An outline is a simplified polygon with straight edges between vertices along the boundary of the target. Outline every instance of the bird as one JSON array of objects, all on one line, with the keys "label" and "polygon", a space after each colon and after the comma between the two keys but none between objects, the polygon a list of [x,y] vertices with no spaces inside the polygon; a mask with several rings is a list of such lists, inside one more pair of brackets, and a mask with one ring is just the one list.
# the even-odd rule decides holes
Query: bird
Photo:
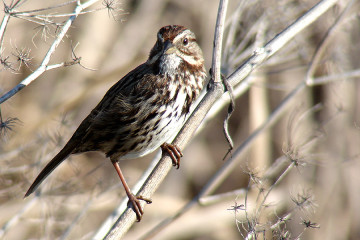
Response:
[{"label": "bird", "polygon": [[26,192],[25,198],[34,192],[48,175],[72,154],[82,153],[92,151],[99,151],[105,154],[111,161],[121,181],[138,221],[143,217],[143,210],[140,204],[141,199],[151,204],[151,200],[140,196],[135,196],[131,191],[120,168],[119,161],[125,159],[134,159],[147,155],[160,147],[164,154],[169,154],[175,167],[180,168],[180,159],[183,155],[179,147],[168,142],[181,128],[190,112],[190,108],[198,98],[205,85],[206,74],[203,55],[194,33],[186,27],[178,25],[169,25],[161,28],[157,33],[157,39],[149,55],[147,61],[132,70],[112,86],[97,105],[81,123],[70,139],[60,151],[43,169]]}]

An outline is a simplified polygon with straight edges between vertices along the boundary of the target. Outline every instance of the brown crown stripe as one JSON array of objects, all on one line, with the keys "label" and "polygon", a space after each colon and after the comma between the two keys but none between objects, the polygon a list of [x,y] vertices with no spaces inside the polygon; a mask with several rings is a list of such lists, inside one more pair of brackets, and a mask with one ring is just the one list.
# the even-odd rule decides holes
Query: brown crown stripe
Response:
[{"label": "brown crown stripe", "polygon": [[164,41],[169,40],[172,42],[175,37],[182,32],[187,29],[183,26],[177,25],[169,25],[164,27],[159,30],[159,34],[163,37]]}]

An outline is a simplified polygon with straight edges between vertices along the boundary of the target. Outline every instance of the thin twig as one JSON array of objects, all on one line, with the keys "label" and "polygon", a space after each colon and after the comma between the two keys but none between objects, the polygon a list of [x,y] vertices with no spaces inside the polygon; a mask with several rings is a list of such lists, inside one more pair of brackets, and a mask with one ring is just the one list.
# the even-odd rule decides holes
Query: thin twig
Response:
[{"label": "thin twig", "polygon": [[61,29],[57,35],[56,39],[54,41],[50,47],[43,60],[39,67],[31,74],[27,77],[20,83],[1,97],[0,100],[0,104],[1,104],[13,96],[22,89],[27,86],[35,80],[47,70],[47,66],[50,60],[52,55],[64,37],[66,33],[69,29],[73,22],[76,18],[82,11],[95,3],[100,0],[90,0],[82,4],[78,1],[78,5],[75,7],[74,11],[74,15],[72,16],[66,21]]},{"label": "thin twig", "polygon": [[2,46],[3,48],[4,35],[6,28],[10,19],[10,14],[5,12],[2,22],[0,26],[0,53],[4,52],[3,51]]},{"label": "thin twig", "polygon": [[[232,74],[228,78],[230,83],[233,87],[239,83],[238,79],[243,79],[251,73],[255,67],[257,67],[279,50],[301,31],[312,23],[316,20],[339,0],[323,0],[314,6],[302,16],[267,43],[263,48],[258,48],[251,57]],[[246,86],[247,85],[246,81],[241,81],[240,84]]]},{"label": "thin twig", "polygon": [[95,199],[94,193],[93,195],[89,197],[89,198],[84,205],[82,209],[73,220],[71,224],[67,227],[65,231],[64,231],[59,239],[62,240],[63,240],[67,239],[71,232],[75,226],[80,220],[80,219],[84,217],[84,216],[87,212],[91,206],[92,202],[93,203]]},{"label": "thin twig", "polygon": [[313,78],[312,78],[311,82],[306,83],[310,86],[322,85],[328,83],[336,81],[346,80],[347,79],[356,78],[360,77],[360,69],[356,69],[358,70],[355,70],[343,73],[330,75]]},{"label": "thin twig", "polygon": [[256,214],[256,218],[259,218],[263,207],[265,207],[265,202],[267,199],[269,195],[275,186],[286,176],[295,165],[295,162],[291,162],[288,166],[276,180],[269,188],[267,191],[267,192],[263,198],[262,202],[260,203],[258,208],[257,209]]},{"label": "thin twig", "polygon": [[345,19],[346,13],[348,13],[351,9],[351,8],[355,1],[351,0],[347,5],[346,7],[332,25],[327,31],[322,40],[319,44],[312,59],[309,67],[306,74],[306,80],[308,85],[314,85],[314,81],[313,76],[320,60],[328,46],[330,42],[335,35],[336,29],[341,25],[341,21]]},{"label": "thin twig", "polygon": [[22,17],[22,19],[27,20],[29,20],[29,18],[36,18],[42,20],[44,20],[50,18],[59,18],[75,16],[77,17],[77,16],[95,12],[106,9],[105,7],[101,7],[103,8],[98,8],[78,13],[72,13],[54,14],[41,14],[37,15],[26,13],[19,13],[13,14],[13,17],[18,17],[18,18]]},{"label": "thin twig", "polygon": [[234,197],[245,196],[247,189],[241,188],[242,189],[237,189],[232,191],[214,195],[206,196],[203,197],[199,199],[198,203],[202,206],[206,206],[214,204],[222,201],[225,199],[233,199]]},{"label": "thin twig", "polygon": [[227,8],[228,4],[228,0],[220,0],[218,12],[217,19],[214,36],[214,45],[212,61],[211,75],[212,79],[211,80],[215,83],[220,83],[222,82],[221,77],[221,62],[222,46],[224,30],[224,26]]},{"label": "thin twig", "polygon": [[79,0],[70,0],[70,1],[62,3],[52,6],[44,8],[30,10],[24,11],[18,11],[20,12],[16,11],[15,11],[11,13],[16,15],[19,14],[25,14],[34,13],[38,12],[45,11],[57,8],[59,8],[69,5],[78,1]]},{"label": "thin twig", "polygon": [[27,213],[27,210],[32,208],[33,206],[37,201],[38,200],[37,197],[34,197],[34,198],[27,202],[21,210],[20,210],[13,216],[4,224],[3,224],[1,229],[0,230],[0,238],[2,238],[7,231],[11,226],[13,226],[21,220],[21,218],[26,211]]}]

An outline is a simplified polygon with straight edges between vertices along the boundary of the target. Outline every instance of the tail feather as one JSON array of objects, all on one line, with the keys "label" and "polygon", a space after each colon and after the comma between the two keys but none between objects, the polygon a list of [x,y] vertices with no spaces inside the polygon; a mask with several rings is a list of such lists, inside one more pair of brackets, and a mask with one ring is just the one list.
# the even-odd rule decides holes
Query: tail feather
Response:
[{"label": "tail feather", "polygon": [[44,168],[37,177],[32,184],[26,193],[24,197],[24,198],[28,196],[35,191],[38,187],[49,174],[61,163],[71,154],[75,147],[73,143],[70,146],[69,142]]}]

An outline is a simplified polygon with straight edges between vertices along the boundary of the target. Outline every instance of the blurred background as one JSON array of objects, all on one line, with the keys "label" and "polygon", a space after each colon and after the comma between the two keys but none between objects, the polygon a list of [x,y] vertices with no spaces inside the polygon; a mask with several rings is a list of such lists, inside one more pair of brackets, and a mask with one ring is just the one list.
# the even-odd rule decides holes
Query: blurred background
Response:
[{"label": "blurred background", "polygon": [[[257,232],[257,237],[271,239],[360,239],[360,152],[359,73],[355,71],[360,67],[360,38],[359,1],[343,12],[351,1],[338,1],[337,5],[303,31],[247,79],[252,84],[247,92],[236,98],[236,107],[229,123],[229,130],[236,150],[260,126],[290,93],[298,88],[307,79],[313,79],[295,95],[288,98],[290,102],[273,126],[261,132],[248,151],[241,154],[241,160],[214,194],[229,193],[227,197],[220,196],[216,202],[193,208],[157,235],[154,239],[244,239],[253,230]],[[61,149],[80,123],[101,99],[107,90],[125,74],[145,61],[156,39],[156,33],[162,26],[174,24],[187,26],[196,34],[204,53],[206,68],[210,69],[218,0],[150,0],[120,1],[108,0],[94,5],[88,10],[97,10],[82,15],[77,18],[51,58],[50,64],[70,62],[76,57],[81,57],[81,64],[47,71],[28,86],[1,105],[0,174],[0,239],[91,239],[104,221],[120,203],[125,193],[110,161],[102,154],[94,152],[72,156],[58,167],[44,182],[36,195],[23,199],[25,192],[44,165]],[[134,225],[124,239],[138,239],[164,219],[174,214],[197,194],[224,163],[223,159],[229,147],[223,133],[223,124],[227,111],[226,104],[208,119],[185,150],[180,170],[172,170],[153,197],[153,203],[145,207],[145,214],[141,222]],[[1,48],[0,95],[4,94],[32,73],[39,65],[67,16],[52,17],[48,15],[71,13],[76,3],[58,5],[67,1],[32,1],[21,1],[16,11],[20,12],[46,8],[52,6],[59,7],[30,12],[32,16],[11,17],[3,37]],[[270,40],[313,6],[318,1],[265,0],[261,1],[230,1],[227,16],[222,63],[224,76],[228,76],[256,50]],[[134,185],[150,163],[156,152],[140,159],[121,161],[121,167],[130,186]],[[5,5],[10,6],[15,1],[5,0]],[[313,57],[320,47],[321,54]]]}]

